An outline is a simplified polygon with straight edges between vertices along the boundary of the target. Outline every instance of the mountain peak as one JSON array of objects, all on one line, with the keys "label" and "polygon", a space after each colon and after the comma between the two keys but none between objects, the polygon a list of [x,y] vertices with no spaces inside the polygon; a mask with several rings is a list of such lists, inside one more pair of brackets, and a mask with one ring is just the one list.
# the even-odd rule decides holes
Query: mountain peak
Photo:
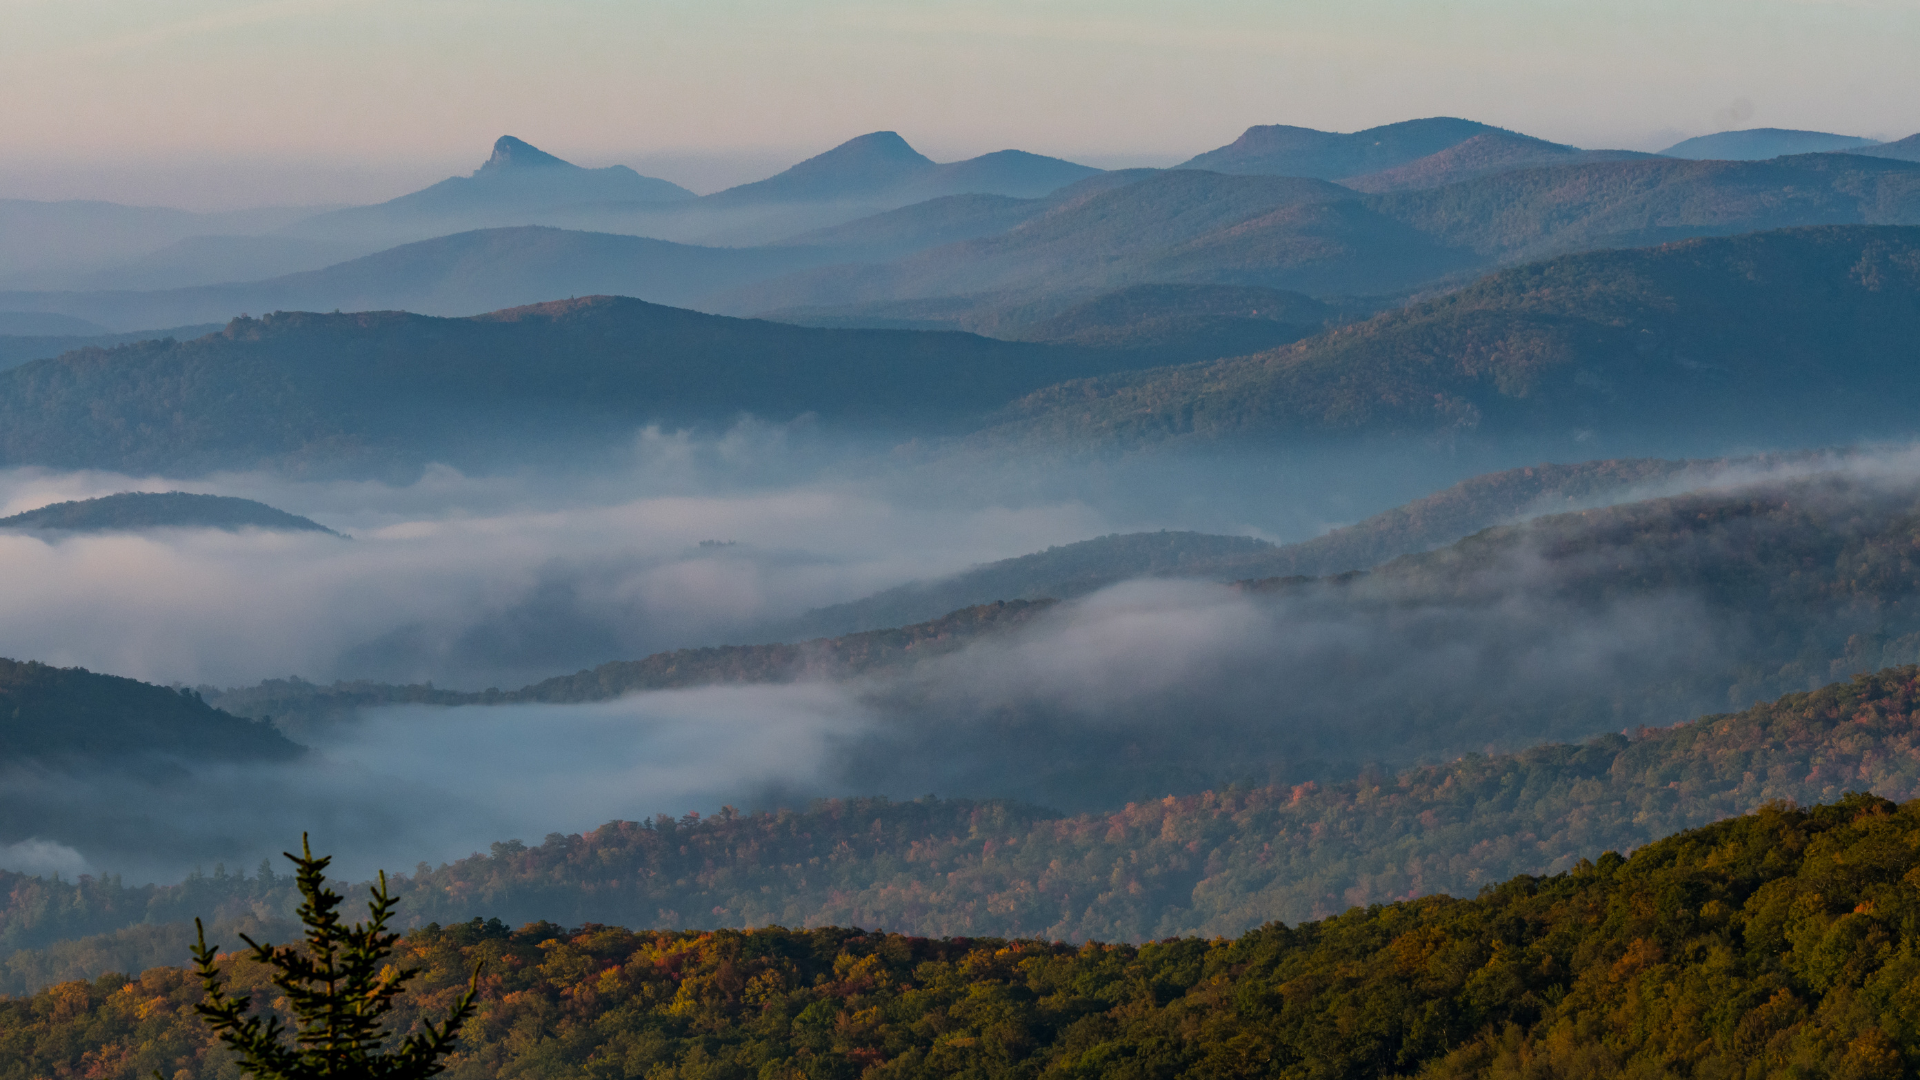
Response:
[{"label": "mountain peak", "polygon": [[883,167],[916,169],[933,166],[933,162],[916,150],[895,131],[878,131],[856,137],[793,167],[790,171],[848,167],[870,168]]},{"label": "mountain peak", "polygon": [[534,167],[554,167],[579,168],[571,163],[543,151],[513,136],[501,136],[494,144],[490,158],[482,165],[481,172]]},{"label": "mountain peak", "polygon": [[937,169],[936,164],[910,146],[896,131],[878,131],[855,137],[829,150],[805,160],[768,179],[736,187],[720,194],[735,198],[742,197],[805,199],[858,196],[891,188],[904,181]]}]

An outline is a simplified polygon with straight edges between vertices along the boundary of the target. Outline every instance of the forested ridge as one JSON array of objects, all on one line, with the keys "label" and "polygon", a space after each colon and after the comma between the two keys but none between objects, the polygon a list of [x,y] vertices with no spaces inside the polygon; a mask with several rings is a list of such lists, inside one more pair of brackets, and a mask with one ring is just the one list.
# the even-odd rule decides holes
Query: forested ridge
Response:
[{"label": "forested ridge", "polygon": [[814,329],[709,314],[601,295],[539,304],[468,318],[438,318],[395,311],[347,313],[280,312],[232,321],[220,332],[190,341],[163,340],[74,352],[0,371],[0,463],[188,472],[223,467],[369,467],[380,462],[436,460],[511,446],[523,459],[538,439],[567,439],[576,453],[583,440],[624,437],[648,423],[725,426],[745,412],[781,423],[811,412],[827,422],[919,433],[950,429],[1050,382],[1143,364],[1134,353],[913,331]]},{"label": "forested ridge", "polygon": [[[1322,919],[1349,908],[1439,893],[1466,896],[1511,875],[1560,872],[1607,849],[1633,850],[1673,833],[1784,800],[1810,805],[1857,789],[1899,799],[1920,797],[1920,668],[1911,665],[1670,728],[1425,766],[1394,775],[1372,770],[1341,783],[1227,789],[1133,804],[1113,812],[1065,816],[1021,804],[956,800],[825,800],[801,810],[611,822],[584,834],[552,835],[536,846],[504,840],[486,854],[396,877],[408,925],[496,917],[515,923],[542,919],[683,928],[866,925],[926,936],[1029,936],[1068,940],[1142,941],[1178,934],[1237,935],[1268,921]],[[186,947],[193,915],[208,916],[222,931],[284,925],[295,902],[288,879],[217,871],[174,886],[129,887],[114,879],[65,882],[0,873],[8,901],[0,916],[0,949],[7,949],[2,989],[16,993],[74,974],[158,964]]]},{"label": "forested ridge", "polygon": [[237,760],[286,760],[304,751],[269,724],[232,715],[208,705],[196,691],[165,688],[127,678],[94,673],[81,668],[59,668],[37,662],[0,658],[0,770],[75,762],[91,765],[154,754]]},{"label": "forested ridge", "polygon": [[1532,433],[1580,431],[1653,433],[1670,424],[1777,440],[1785,430],[1805,439],[1846,438],[1893,424],[1911,407],[1887,395],[1911,360],[1920,302],[1920,230],[1899,226],[1825,226],[1564,256],[1497,272],[1448,295],[1253,356],[1075,381],[1038,391],[1010,407],[995,437],[1148,444],[1172,438],[1309,437],[1343,434]]},{"label": "forested ridge", "polygon": [[[1920,986],[1920,805],[1853,796],[1806,811],[1777,806],[1650,844],[1624,859],[1611,852],[1550,877],[1517,876],[1470,899],[1437,897],[1359,908],[1317,923],[1264,925],[1236,939],[1170,939],[1146,945],[914,937],[851,929],[685,932],[532,923],[516,931],[497,921],[423,927],[403,941],[400,961],[427,969],[420,990],[405,999],[403,1021],[442,1010],[484,958],[483,1003],[447,1073],[450,1079],[512,1077],[1294,1076],[1298,1077],[1624,1075],[1903,1077],[1920,1054],[1920,1021],[1910,1005]],[[0,1078],[70,1075],[129,1080],[155,1069],[184,1080],[238,1075],[190,1009],[200,989],[177,967],[57,985],[29,998],[0,1002]],[[224,967],[239,987],[264,989],[264,970],[229,954]]]},{"label": "forested ridge", "polygon": [[808,678],[845,678],[953,651],[985,634],[1008,631],[1027,623],[1052,605],[1050,600],[1011,600],[979,604],[917,624],[791,643],[702,647],[661,653],[633,661],[615,661],[513,690],[459,691],[418,684],[397,685],[368,682],[339,682],[326,687],[298,679],[268,679],[255,686],[230,689],[200,688],[223,708],[247,717],[275,717],[280,725],[291,727],[364,708],[395,704],[476,705],[540,702],[569,703],[606,700],[637,691],[680,688],[728,682],[780,682]]}]

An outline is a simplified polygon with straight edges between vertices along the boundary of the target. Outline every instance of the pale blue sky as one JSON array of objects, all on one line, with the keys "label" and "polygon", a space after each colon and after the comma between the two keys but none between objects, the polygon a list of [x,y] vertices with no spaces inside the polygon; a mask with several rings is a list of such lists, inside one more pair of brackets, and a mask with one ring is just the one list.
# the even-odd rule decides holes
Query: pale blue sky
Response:
[{"label": "pale blue sky", "polygon": [[1727,126],[1783,126],[1899,138],[1920,128],[1920,0],[1348,0],[1310,3],[1243,0],[896,0],[648,0],[0,0],[0,196],[80,196],[200,206],[383,198],[478,163],[495,136],[510,132],[582,164],[626,163],[702,190],[757,176],[858,133],[890,127],[941,161],[1011,146],[1103,164],[1172,161],[1228,141],[1251,123],[1291,123],[1345,131],[1420,115],[1460,115],[1579,145],[1648,148]]}]

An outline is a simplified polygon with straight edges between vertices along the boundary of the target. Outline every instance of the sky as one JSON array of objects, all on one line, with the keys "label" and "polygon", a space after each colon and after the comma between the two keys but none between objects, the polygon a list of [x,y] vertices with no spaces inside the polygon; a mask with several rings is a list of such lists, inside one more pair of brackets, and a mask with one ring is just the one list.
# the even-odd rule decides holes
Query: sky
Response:
[{"label": "sky", "polygon": [[1657,149],[1685,137],[1733,127],[1795,127],[1897,139],[1920,129],[1920,0],[976,0],[162,0],[0,0],[0,198],[88,198],[204,209],[378,201],[477,166],[496,136],[510,133],[583,165],[626,164],[704,192],[759,177],[865,131],[894,129],[938,161],[1012,147],[1104,165],[1169,164],[1230,141],[1250,124],[1283,123],[1346,131],[1419,116],[1459,115],[1582,146]]}]

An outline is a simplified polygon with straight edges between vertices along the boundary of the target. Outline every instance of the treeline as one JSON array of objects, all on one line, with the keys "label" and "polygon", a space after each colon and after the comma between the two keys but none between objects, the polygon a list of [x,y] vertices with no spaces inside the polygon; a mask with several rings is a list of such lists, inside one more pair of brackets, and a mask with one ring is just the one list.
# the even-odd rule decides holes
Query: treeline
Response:
[{"label": "treeline", "polygon": [[[1853,796],[1809,811],[1776,806],[1649,845],[1625,859],[1611,852],[1550,877],[1517,877],[1464,900],[1440,897],[1360,908],[1315,924],[1267,924],[1236,939],[1171,939],[1144,946],[905,936],[849,929],[676,932],[533,923],[513,932],[498,920],[422,928],[403,941],[401,962],[425,968],[421,991],[406,998],[402,1021],[444,1008],[478,960],[486,960],[482,1003],[447,1077],[845,1078],[1100,1076],[1486,1077],[1815,1076],[1895,1080],[1920,1061],[1920,1022],[1910,1005],[1920,966],[1920,805]],[[200,992],[183,970],[171,968],[58,985],[26,999],[0,1001],[0,1080],[72,1075],[109,1080],[160,1073],[183,1080],[237,1076],[190,1008]],[[224,963],[234,982],[271,995],[263,968],[230,955]]]},{"label": "treeline", "polygon": [[[289,760],[305,751],[270,725],[232,715],[210,706],[197,691],[169,689],[131,679],[41,663],[0,658],[0,769],[33,763],[56,766],[71,762],[92,766],[152,754],[231,760]],[[8,806],[5,794],[0,792],[0,809]]]},{"label": "treeline", "polygon": [[423,684],[399,685],[357,681],[324,686],[296,678],[267,680],[255,686],[235,689],[199,688],[221,708],[245,717],[268,718],[289,729],[370,707],[401,704],[482,705],[535,702],[572,703],[607,700],[633,692],[727,683],[783,682],[806,678],[848,678],[891,665],[952,652],[984,634],[1021,626],[1052,605],[1048,599],[986,602],[918,624],[793,643],[692,648],[660,653],[636,661],[615,661],[513,690],[454,691]]},{"label": "treeline", "polygon": [[[826,800],[796,811],[614,822],[584,834],[552,834],[536,846],[505,840],[483,855],[397,877],[408,925],[462,922],[476,915],[678,928],[862,925],[927,936],[1027,936],[1064,940],[1144,941],[1179,934],[1236,935],[1269,921],[1314,920],[1360,906],[1440,893],[1467,895],[1515,874],[1560,872],[1607,849],[1632,850],[1683,829],[1751,811],[1775,799],[1814,804],[1856,789],[1902,799],[1920,796],[1920,666],[1885,671],[1743,711],[1659,730],[1491,757],[1476,755],[1391,776],[1371,772],[1346,783],[1230,789],[1130,805],[1117,812],[1063,817],[1018,804],[947,801]],[[9,993],[112,967],[131,970],[170,949],[182,956],[191,928],[172,921],[200,914],[226,924],[288,917],[295,902],[287,881],[220,875],[168,888],[122,889],[115,883],[12,878],[0,939],[17,947],[74,936],[81,926],[145,926],[107,937],[16,953],[1,964]]]}]

